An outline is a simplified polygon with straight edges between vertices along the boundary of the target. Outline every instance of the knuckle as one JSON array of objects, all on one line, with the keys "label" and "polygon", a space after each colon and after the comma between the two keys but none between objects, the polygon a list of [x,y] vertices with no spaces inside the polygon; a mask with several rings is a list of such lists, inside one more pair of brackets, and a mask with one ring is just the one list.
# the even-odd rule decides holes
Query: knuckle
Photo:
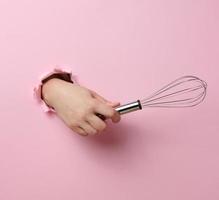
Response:
[{"label": "knuckle", "polygon": [[72,131],[77,132],[77,130],[76,126],[69,126],[69,127]]},{"label": "knuckle", "polygon": [[78,120],[81,121],[82,121],[86,120],[87,114],[88,116],[88,111],[84,111],[86,110],[82,111],[79,112],[81,113],[77,113],[79,114],[76,116],[78,116]]},{"label": "knuckle", "polygon": [[85,113],[85,117],[86,116],[94,112],[94,107],[93,106],[89,106],[86,111]]},{"label": "knuckle", "polygon": [[85,131],[81,129],[77,126],[71,127],[71,129],[76,133],[82,136],[87,136],[88,135]]},{"label": "knuckle", "polygon": [[102,131],[106,129],[106,124],[104,123],[102,124],[100,124],[98,128],[99,131]]},{"label": "knuckle", "polygon": [[89,101],[89,107],[94,108],[95,107],[97,103],[96,100],[93,99]]},{"label": "knuckle", "polygon": [[86,115],[81,115],[80,117],[79,115],[78,121],[83,122],[86,120]]},{"label": "knuckle", "polygon": [[73,131],[77,133],[77,128],[74,126],[69,126],[69,128]]},{"label": "knuckle", "polygon": [[90,129],[89,131],[88,129],[88,134],[90,135],[94,135],[98,132],[94,129]]},{"label": "knuckle", "polygon": [[89,102],[88,106],[87,104],[87,110],[86,108],[87,113],[93,113],[97,106],[97,103],[96,103],[92,101],[93,102]]},{"label": "knuckle", "polygon": [[76,121],[70,121],[68,124],[69,127],[74,128],[78,125],[77,124]]},{"label": "knuckle", "polygon": [[77,130],[77,133],[82,136],[88,136],[88,134],[82,130]]},{"label": "knuckle", "polygon": [[69,124],[69,128],[76,133],[82,136],[87,136],[88,134],[83,130],[79,128],[78,123],[74,122],[73,123],[72,122],[70,126]]},{"label": "knuckle", "polygon": [[108,113],[109,111],[109,115],[110,117],[114,116],[115,112],[113,109],[109,109]]},{"label": "knuckle", "polygon": [[84,133],[77,132],[77,134],[84,137],[88,136],[88,134]]}]

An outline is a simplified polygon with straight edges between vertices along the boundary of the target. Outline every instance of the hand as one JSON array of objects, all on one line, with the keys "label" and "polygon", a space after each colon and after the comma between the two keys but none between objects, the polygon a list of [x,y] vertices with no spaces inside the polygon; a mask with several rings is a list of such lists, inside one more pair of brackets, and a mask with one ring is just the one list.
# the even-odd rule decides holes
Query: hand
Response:
[{"label": "hand", "polygon": [[46,103],[50,106],[54,108],[57,114],[65,123],[69,127],[75,132],[85,136],[88,135],[94,135],[103,131],[106,127],[106,122],[100,119],[96,114],[101,114],[107,119],[111,119],[114,123],[118,123],[120,120],[120,114],[113,109],[121,104],[117,102],[112,102],[108,101],[99,95],[95,92],[84,87],[64,81],[63,80],[54,78],[48,81],[43,85],[42,92],[43,98]]}]

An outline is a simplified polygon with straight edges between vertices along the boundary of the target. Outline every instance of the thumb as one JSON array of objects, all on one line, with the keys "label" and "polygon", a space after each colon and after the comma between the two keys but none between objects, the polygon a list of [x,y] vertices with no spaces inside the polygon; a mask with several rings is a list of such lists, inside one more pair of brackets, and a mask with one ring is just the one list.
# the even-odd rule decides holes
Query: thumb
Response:
[{"label": "thumb", "polygon": [[91,94],[93,97],[94,98],[100,101],[101,102],[106,104],[114,108],[120,106],[120,102],[112,102],[108,100],[106,100],[106,99],[95,92],[91,90],[90,89]]},{"label": "thumb", "polygon": [[115,108],[119,106],[120,106],[120,102],[109,102],[106,104],[114,108]]},{"label": "thumb", "polygon": [[113,103],[107,100],[106,99],[95,92],[91,90],[90,90],[92,97],[98,100],[103,103]]}]

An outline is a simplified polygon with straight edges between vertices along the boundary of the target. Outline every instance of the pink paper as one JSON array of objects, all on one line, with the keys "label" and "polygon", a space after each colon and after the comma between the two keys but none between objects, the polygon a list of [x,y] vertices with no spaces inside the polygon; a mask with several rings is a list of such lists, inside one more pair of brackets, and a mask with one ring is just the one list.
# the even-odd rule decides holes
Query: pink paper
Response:
[{"label": "pink paper", "polygon": [[[219,200],[219,194],[219,102],[218,84],[219,74],[219,61],[218,57],[219,47],[219,0],[157,0],[153,1],[141,0],[91,0],[72,1],[44,0],[33,1],[25,0],[16,1],[0,0],[0,63],[1,69],[0,90],[1,94],[0,109],[1,130],[0,135],[0,200],[162,200]],[[200,106],[186,109],[148,109],[123,116],[121,123],[114,125],[110,122],[108,128],[101,136],[84,138],[77,135],[70,130],[55,116],[47,116],[33,98],[33,89],[40,75],[55,65],[71,67],[73,74],[77,74],[81,84],[97,92],[110,100],[125,103],[146,97],[165,84],[183,75],[195,75],[205,80],[208,84],[207,98]]]}]

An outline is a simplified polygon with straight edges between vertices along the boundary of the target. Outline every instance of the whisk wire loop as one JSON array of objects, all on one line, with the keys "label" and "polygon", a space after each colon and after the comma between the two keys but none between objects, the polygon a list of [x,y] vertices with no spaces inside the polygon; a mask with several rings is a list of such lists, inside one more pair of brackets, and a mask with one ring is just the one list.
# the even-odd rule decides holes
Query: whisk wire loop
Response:
[{"label": "whisk wire loop", "polygon": [[206,92],[207,86],[206,82],[195,76],[184,76],[182,77],[177,79],[168,84],[150,96],[142,100],[141,101],[142,106],[145,107],[190,107],[195,106],[202,102],[206,96]]}]

